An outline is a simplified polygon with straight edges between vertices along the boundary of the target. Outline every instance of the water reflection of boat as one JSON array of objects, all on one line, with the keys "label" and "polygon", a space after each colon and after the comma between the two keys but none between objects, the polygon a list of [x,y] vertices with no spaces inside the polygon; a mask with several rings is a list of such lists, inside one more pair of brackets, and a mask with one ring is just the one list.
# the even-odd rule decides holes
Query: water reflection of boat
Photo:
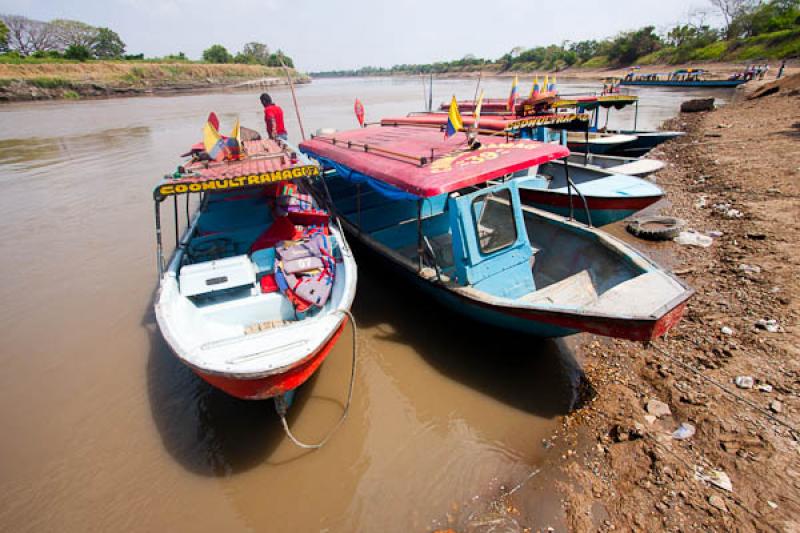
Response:
[{"label": "water reflection of boat", "polygon": [[325,180],[337,213],[348,231],[437,301],[464,315],[501,327],[548,337],[558,337],[582,331],[642,341],[660,336],[679,321],[692,290],[625,244],[599,230],[520,204],[518,179],[493,184],[489,182],[569,155],[565,147],[523,139],[505,140],[490,136],[476,136],[481,146],[473,150],[457,140],[443,140],[440,132],[430,129],[400,126],[372,128],[316,136],[299,147],[330,170]]},{"label": "water reflection of boat", "polygon": [[[259,140],[243,143],[245,156],[242,160],[216,163],[193,161],[162,180],[155,189],[160,286],[154,309],[161,332],[178,358],[208,383],[240,399],[262,399],[289,393],[306,381],[326,358],[345,327],[356,284],[356,265],[339,230],[327,223],[328,214],[318,208],[303,191],[303,179],[319,175],[319,168],[297,155],[287,144]],[[180,196],[185,196],[187,220],[191,193],[199,199],[199,206],[180,239],[176,228],[176,249],[166,266],[162,258],[160,204],[172,195],[177,227]]]}]

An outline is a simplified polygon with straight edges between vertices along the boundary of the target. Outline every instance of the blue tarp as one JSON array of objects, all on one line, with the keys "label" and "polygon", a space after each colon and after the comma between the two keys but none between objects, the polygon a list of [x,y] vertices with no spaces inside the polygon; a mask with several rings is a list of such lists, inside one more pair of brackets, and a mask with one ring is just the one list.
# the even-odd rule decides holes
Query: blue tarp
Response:
[{"label": "blue tarp", "polygon": [[384,196],[393,200],[418,200],[420,197],[404,191],[383,182],[375,179],[328,159],[312,153],[310,155],[319,161],[324,167],[333,168],[340,177],[353,183],[365,183]]}]

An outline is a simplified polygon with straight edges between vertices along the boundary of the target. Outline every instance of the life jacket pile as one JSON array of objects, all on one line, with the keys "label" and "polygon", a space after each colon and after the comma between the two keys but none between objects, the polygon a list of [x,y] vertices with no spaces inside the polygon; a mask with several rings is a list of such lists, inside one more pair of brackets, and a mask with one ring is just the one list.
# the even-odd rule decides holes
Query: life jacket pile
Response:
[{"label": "life jacket pile", "polygon": [[251,251],[274,246],[275,252],[274,275],[262,278],[261,282],[262,292],[269,292],[277,288],[293,305],[297,313],[301,313],[313,308],[322,308],[330,297],[335,277],[335,260],[332,253],[332,245],[328,227],[329,215],[326,211],[313,208],[310,195],[300,193],[296,185],[289,183],[277,188],[274,212],[276,219],[269,229],[253,244]]}]

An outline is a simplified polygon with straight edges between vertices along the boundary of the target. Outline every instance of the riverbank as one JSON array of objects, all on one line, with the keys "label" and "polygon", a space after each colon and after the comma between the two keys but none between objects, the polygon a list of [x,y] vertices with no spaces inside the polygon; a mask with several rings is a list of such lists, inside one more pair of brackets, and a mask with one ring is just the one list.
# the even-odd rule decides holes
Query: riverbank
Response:
[{"label": "riverbank", "polygon": [[[153,94],[176,93],[214,89],[253,86],[266,87],[287,84],[282,68],[235,64],[157,63],[148,63],[121,61],[95,61],[83,63],[0,64],[0,103],[5,102],[60,99],[104,98]],[[310,83],[310,77],[292,70],[292,75],[297,83]]]},{"label": "riverbank", "polygon": [[[481,67],[467,67],[446,72],[433,74],[434,79],[467,78],[476,78],[480,76],[484,78],[512,78],[517,75],[521,80],[528,80],[535,76],[555,75],[563,80],[575,79],[588,80],[600,80],[613,77],[622,78],[630,71],[630,67],[571,67],[554,70],[540,70],[536,71],[524,70],[511,70],[501,71],[499,65],[485,65]],[[767,61],[761,60],[746,62],[697,62],[681,64],[673,64],[661,63],[641,66],[637,73],[641,74],[658,73],[668,73],[679,69],[696,68],[706,69],[713,78],[726,78],[734,73],[742,71],[752,64],[758,64],[769,63],[771,68],[767,76],[768,80],[774,78],[780,65],[780,61]],[[787,61],[784,76],[800,73],[800,61]],[[399,71],[394,73],[382,72],[377,72],[373,76],[382,77],[400,77],[419,76],[423,75]],[[312,75],[312,77],[337,77],[326,75]]]},{"label": "riverbank", "polygon": [[[580,351],[587,379],[596,393],[587,406],[564,418],[562,438],[569,451],[560,470],[570,482],[560,483],[567,522],[571,530],[685,530],[790,531],[800,527],[800,437],[786,426],[800,427],[800,332],[796,326],[800,312],[800,251],[795,244],[800,227],[798,203],[800,168],[800,76],[783,82],[779,91],[757,99],[742,98],[713,112],[680,116],[664,125],[688,133],[651,154],[669,165],[656,176],[670,203],[662,213],[685,218],[689,227],[718,236],[710,248],[686,247],[671,242],[651,246],[612,227],[613,232],[662,260],[667,256],[674,271],[696,290],[683,321],[668,337],[649,346],[591,338]],[[742,382],[743,388],[733,384],[738,376],[753,378]],[[684,425],[682,441],[672,435]]]}]

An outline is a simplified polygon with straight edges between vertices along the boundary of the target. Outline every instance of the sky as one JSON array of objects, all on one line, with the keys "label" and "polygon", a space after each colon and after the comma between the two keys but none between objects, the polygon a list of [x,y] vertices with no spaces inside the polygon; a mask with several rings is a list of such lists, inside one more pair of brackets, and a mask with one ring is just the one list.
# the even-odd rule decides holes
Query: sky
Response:
[{"label": "sky", "polygon": [[618,32],[650,25],[662,29],[686,20],[690,11],[699,7],[710,11],[708,0],[555,0],[397,0],[388,3],[377,0],[69,0],[0,0],[0,13],[21,15],[40,20],[67,18],[110,28],[120,34],[130,53],[143,53],[147,56],[161,56],[182,51],[191,58],[199,59],[203,50],[212,44],[222,44],[235,53],[248,41],[265,42],[273,50],[279,48],[293,58],[298,68],[305,71],[347,69],[370,65],[386,67],[402,63],[426,63],[460,58],[469,54],[494,60],[517,46],[530,47],[613,36]]}]

